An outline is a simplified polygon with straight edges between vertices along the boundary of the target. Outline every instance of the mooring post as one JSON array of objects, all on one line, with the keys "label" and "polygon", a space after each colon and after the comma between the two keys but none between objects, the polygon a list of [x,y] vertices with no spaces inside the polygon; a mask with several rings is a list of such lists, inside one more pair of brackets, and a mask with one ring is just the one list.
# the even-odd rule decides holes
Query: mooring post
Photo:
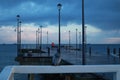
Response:
[{"label": "mooring post", "polygon": [[111,48],[107,47],[107,54],[109,57],[110,53],[110,49]]},{"label": "mooring post", "polygon": [[48,56],[50,56],[50,48],[48,46]]},{"label": "mooring post", "polygon": [[113,49],[113,54],[116,54],[116,48]]},{"label": "mooring post", "polygon": [[115,73],[113,75],[113,80],[120,80],[120,71],[119,71]]},{"label": "mooring post", "polygon": [[120,47],[119,49],[119,59],[120,57]]},{"label": "mooring post", "polygon": [[91,47],[89,47],[89,54],[91,57]]},{"label": "mooring post", "polygon": [[34,80],[34,74],[28,74],[28,80]]}]

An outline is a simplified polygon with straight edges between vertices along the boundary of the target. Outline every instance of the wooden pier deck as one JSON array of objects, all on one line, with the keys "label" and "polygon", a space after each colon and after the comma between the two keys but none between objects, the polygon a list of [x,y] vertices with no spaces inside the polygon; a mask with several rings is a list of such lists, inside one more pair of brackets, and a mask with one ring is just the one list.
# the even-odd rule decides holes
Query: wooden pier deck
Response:
[{"label": "wooden pier deck", "polygon": [[[52,57],[57,53],[57,49],[55,48],[54,48],[50,50],[50,54],[48,54],[47,49],[42,50],[46,52],[41,54],[40,53],[34,52],[32,50],[32,56],[28,56],[24,55],[23,57],[17,57],[16,60],[22,65],[52,65]],[[89,54],[87,51],[86,53],[86,65],[97,65],[112,64],[120,64],[120,60],[119,57],[116,57],[111,55],[107,55],[107,52],[106,54],[100,53],[95,53]],[[62,60],[60,64],[61,65],[81,65],[82,63],[82,54],[80,50],[67,50],[63,48],[61,50],[61,56]],[[68,80],[77,80],[78,77],[80,79],[81,77],[81,80],[83,80],[87,77],[85,76],[88,76],[87,80],[104,80],[103,78],[94,74],[87,74],[84,76],[81,74],[74,74],[76,75],[71,74],[67,75],[66,74],[63,76],[69,76],[70,79]],[[54,75],[44,75],[45,78],[46,76],[49,77],[44,79],[46,80],[52,78],[50,79],[54,78],[52,76]],[[74,76],[79,75],[76,78],[76,79],[71,78],[72,76],[76,77]],[[26,52],[23,54],[27,54],[30,52],[26,53]],[[62,76],[58,74],[57,76]],[[31,80],[35,80],[33,79],[28,79]]]},{"label": "wooden pier deck", "polygon": [[[100,65],[109,64],[107,65],[112,64],[120,64],[120,58],[112,55],[113,54],[109,55],[108,56],[107,51],[105,55],[105,53],[92,53],[90,56],[89,52],[86,52],[85,61],[86,59],[86,65]],[[77,50],[78,51],[74,50],[69,50],[71,51],[64,49],[62,49],[61,52],[61,56],[63,60],[65,60],[70,63],[76,65],[81,65],[82,63],[82,52]],[[52,56],[58,51],[55,50],[51,50],[51,56]]]}]

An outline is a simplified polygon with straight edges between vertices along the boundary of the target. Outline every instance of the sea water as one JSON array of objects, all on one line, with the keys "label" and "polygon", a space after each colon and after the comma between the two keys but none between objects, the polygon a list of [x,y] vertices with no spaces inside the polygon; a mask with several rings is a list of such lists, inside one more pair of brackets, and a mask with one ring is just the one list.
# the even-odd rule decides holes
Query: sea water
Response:
[{"label": "sea water", "polygon": [[[17,56],[17,45],[15,44],[0,44],[0,72],[5,66],[10,65],[17,65],[19,64],[15,61],[15,57]],[[86,47],[86,48],[88,52],[90,47],[91,47],[92,53],[97,53],[103,55],[101,54],[106,54],[107,52],[107,48],[109,47],[110,48],[110,52],[112,53],[114,48],[116,49],[116,53],[119,53],[120,47],[120,45],[118,44],[88,44]],[[25,48],[36,48],[36,45],[34,44],[22,44],[22,47]],[[43,44],[42,47],[43,48],[47,48],[48,45],[50,48],[50,45]],[[74,44],[71,45],[74,47],[76,47],[76,45]],[[65,45],[67,44],[63,44],[61,45]]]},{"label": "sea water", "polygon": [[[15,57],[17,56],[17,45],[15,44],[0,44],[0,71],[2,71],[5,66],[14,65],[19,65],[19,63],[15,61]],[[88,44],[87,46],[86,44],[86,49],[88,52],[90,47],[91,47],[92,53],[97,53],[103,55],[101,54],[106,54],[107,52],[107,48],[109,47],[110,48],[110,52],[113,52],[114,47],[116,49],[116,53],[119,53],[120,51],[119,52],[120,48],[120,45],[118,44]],[[36,48],[36,45],[34,44],[22,44],[22,48]],[[48,45],[44,44],[43,46],[42,44],[42,48],[45,48],[49,46],[50,48],[51,46],[52,45]],[[19,75],[14,75],[18,78],[15,80],[20,80],[21,78]],[[22,77],[22,80],[26,80],[24,77],[28,76],[26,75],[21,75]],[[76,47],[76,44],[72,44],[72,47]],[[61,44],[64,45],[69,45],[67,44]]]},{"label": "sea water", "polygon": [[0,72],[5,66],[10,65],[17,65],[17,62],[15,62],[15,57],[17,56],[16,52],[17,53],[16,45],[8,44],[0,44]]}]

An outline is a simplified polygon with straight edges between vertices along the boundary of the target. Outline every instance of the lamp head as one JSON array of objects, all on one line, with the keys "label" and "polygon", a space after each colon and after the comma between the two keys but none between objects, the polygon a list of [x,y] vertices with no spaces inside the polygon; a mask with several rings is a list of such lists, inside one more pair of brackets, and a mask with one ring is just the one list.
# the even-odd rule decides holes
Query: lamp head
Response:
[{"label": "lamp head", "polygon": [[18,20],[20,17],[20,15],[15,16],[17,17]]},{"label": "lamp head", "polygon": [[59,3],[57,6],[59,10],[61,9],[62,5]]}]

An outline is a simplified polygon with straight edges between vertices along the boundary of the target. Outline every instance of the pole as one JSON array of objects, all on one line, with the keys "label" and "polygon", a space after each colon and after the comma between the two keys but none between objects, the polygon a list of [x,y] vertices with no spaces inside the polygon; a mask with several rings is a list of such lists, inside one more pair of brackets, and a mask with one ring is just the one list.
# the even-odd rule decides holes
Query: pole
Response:
[{"label": "pole", "polygon": [[77,30],[79,29],[76,29],[76,52],[77,50],[77,42],[78,44],[77,35]]},{"label": "pole", "polygon": [[86,64],[85,57],[85,38],[84,25],[84,0],[82,0],[82,65],[85,65]]},{"label": "pole", "polygon": [[38,31],[36,31],[36,50],[38,47]]},{"label": "pole", "polygon": [[19,38],[20,42],[19,44],[20,48],[20,53],[21,51],[21,31],[22,33],[21,28],[21,24],[22,22],[20,20],[19,25],[19,36],[20,40]]},{"label": "pole", "polygon": [[40,52],[42,48],[42,26],[40,26],[41,31],[39,32],[41,32],[40,37]]},{"label": "pole", "polygon": [[21,54],[20,53],[19,49],[20,49],[19,43],[20,45],[19,40],[19,28],[20,24],[19,26],[20,19],[20,15],[15,16],[17,17],[17,55]]},{"label": "pole", "polygon": [[48,30],[47,32],[47,48],[48,46]]},{"label": "pole", "polygon": [[81,50],[81,32],[79,32],[79,50]]},{"label": "pole", "polygon": [[60,55],[61,51],[60,49],[62,48],[60,48],[61,44],[60,45],[61,41],[61,37],[60,33],[61,35],[60,30],[61,32],[60,27],[60,8],[58,12],[59,12],[58,20],[59,22],[59,41],[58,52]]},{"label": "pole", "polygon": [[40,42],[39,44],[40,40],[39,38],[40,38],[39,32],[40,34],[39,27],[38,30],[38,50],[40,46]]},{"label": "pole", "polygon": [[69,52],[70,50],[70,39],[71,41],[70,36],[70,30],[69,33]]}]

